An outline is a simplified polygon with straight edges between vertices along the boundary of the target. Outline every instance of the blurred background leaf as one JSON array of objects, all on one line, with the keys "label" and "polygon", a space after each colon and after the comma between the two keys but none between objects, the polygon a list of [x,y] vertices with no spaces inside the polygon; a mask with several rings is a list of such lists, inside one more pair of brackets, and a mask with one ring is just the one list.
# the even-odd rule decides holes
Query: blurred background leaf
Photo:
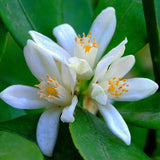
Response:
[{"label": "blurred background leaf", "polygon": [[147,160],[151,159],[149,158],[138,148],[134,145],[133,144],[129,146],[126,145],[109,131],[106,125],[103,121],[99,119],[95,116],[88,112],[79,109],[76,114],[75,116],[76,120],[72,123],[70,123],[70,130],[73,141],[75,145],[84,159],[87,160],[102,160],[107,159],[118,160],[116,159],[122,160],[126,159],[127,160]]},{"label": "blurred background leaf", "polygon": [[27,160],[43,160],[43,156],[40,150],[37,145],[30,141],[18,135],[8,132],[0,131],[0,159],[3,160],[22,160],[20,159]]},{"label": "blurred background leaf", "polygon": [[22,0],[0,0],[0,15],[4,23],[14,38],[18,43],[21,47],[24,47],[29,36],[28,31],[31,30],[36,30],[45,34],[48,36],[51,35],[53,27],[62,22],[61,13],[61,1],[51,0],[53,1],[37,0],[34,1],[30,0],[26,0],[28,1]]},{"label": "blurred background leaf", "polygon": [[7,34],[8,32],[1,19],[0,20],[0,63],[3,55],[3,54],[5,51],[7,39]]},{"label": "blurred background leaf", "polygon": [[82,34],[83,32],[88,33],[89,30],[91,25],[93,13],[93,8],[92,8],[90,0],[73,0],[67,1],[69,0],[63,0],[63,8],[64,22],[69,24],[72,25],[75,30],[76,30],[77,34]]},{"label": "blurred background leaf", "polygon": [[[69,23],[75,27],[76,27],[78,32],[84,32],[90,26],[92,14],[93,14],[92,8],[89,0],[76,0],[78,1],[70,0],[71,1],[63,0],[58,1],[56,0],[49,1],[43,0],[14,0],[0,0],[0,15],[4,23],[14,38],[21,47],[24,47],[29,36],[28,31],[31,30],[35,30],[44,34],[47,36],[52,37],[52,32],[53,28],[59,24],[65,23]],[[83,11],[82,9],[83,6]]]},{"label": "blurred background leaf", "polygon": [[160,129],[160,100],[159,102],[160,97],[160,93],[156,93],[150,97],[139,101],[133,102],[127,102],[127,104],[122,102],[124,104],[119,106],[115,104],[115,106],[118,106],[118,108],[117,108],[120,112],[126,121],[135,125],[142,127],[153,129]]},{"label": "blurred background leaf", "polygon": [[[1,123],[0,124],[0,131],[7,131],[18,134],[34,142],[36,142],[36,131],[37,125],[40,115],[41,114],[30,114],[16,119]],[[64,123],[60,123],[60,125],[58,137],[52,158],[45,157],[46,160],[63,160],[61,159],[70,160],[82,160],[82,159],[78,152],[75,148],[72,141],[69,131],[68,126],[68,124]],[[37,160],[36,157],[35,159]],[[6,158],[5,160],[7,160]]]}]

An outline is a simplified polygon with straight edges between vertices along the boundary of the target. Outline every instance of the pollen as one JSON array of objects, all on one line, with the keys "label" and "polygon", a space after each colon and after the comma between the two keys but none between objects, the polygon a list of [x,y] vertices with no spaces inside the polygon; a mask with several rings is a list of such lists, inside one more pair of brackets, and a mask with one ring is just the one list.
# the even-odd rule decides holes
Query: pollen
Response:
[{"label": "pollen", "polygon": [[41,78],[39,79],[41,80],[40,84],[34,86],[37,87],[40,89],[37,93],[37,94],[40,98],[41,99],[43,98],[47,100],[48,102],[50,98],[51,99],[54,99],[58,97],[59,95],[58,89],[59,85],[55,77],[51,77],[48,73],[46,76],[47,79]]},{"label": "pollen", "polygon": [[53,95],[59,96],[58,95],[58,91],[53,87],[48,87],[46,90],[48,94]]},{"label": "pollen", "polygon": [[119,78],[113,77],[112,79],[108,81],[109,88],[108,86],[107,92],[113,96],[117,97],[115,98],[120,98],[120,96],[124,93],[130,91],[126,88],[129,87],[129,84],[125,83],[123,83],[127,81],[127,79],[123,79],[123,81],[121,77]]},{"label": "pollen", "polygon": [[77,43],[79,47],[82,47],[85,53],[89,53],[91,50],[92,49],[97,49],[99,46],[100,45],[96,43],[96,39],[94,36],[93,40],[91,40],[92,38],[92,32],[90,32],[86,37],[85,33],[82,33],[82,38],[81,35],[77,35],[79,36],[75,38],[76,45]]},{"label": "pollen", "polygon": [[92,47],[88,45],[86,45],[84,46],[85,52],[89,52]]}]

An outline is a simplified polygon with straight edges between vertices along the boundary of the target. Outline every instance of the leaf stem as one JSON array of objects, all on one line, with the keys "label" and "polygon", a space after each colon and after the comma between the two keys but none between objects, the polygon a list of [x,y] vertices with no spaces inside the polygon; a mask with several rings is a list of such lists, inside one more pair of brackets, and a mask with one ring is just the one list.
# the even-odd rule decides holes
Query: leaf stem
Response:
[{"label": "leaf stem", "polygon": [[147,31],[149,40],[150,50],[152,59],[153,67],[155,77],[155,81],[159,84],[160,87],[160,39],[158,29],[158,24],[156,12],[155,5],[155,0],[142,0],[143,7],[144,13],[146,24]]}]

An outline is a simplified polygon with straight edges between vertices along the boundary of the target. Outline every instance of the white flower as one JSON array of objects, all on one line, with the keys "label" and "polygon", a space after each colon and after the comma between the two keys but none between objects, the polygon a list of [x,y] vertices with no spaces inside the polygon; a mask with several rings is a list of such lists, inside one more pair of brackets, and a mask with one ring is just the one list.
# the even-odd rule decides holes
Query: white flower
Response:
[{"label": "white flower", "polygon": [[83,32],[83,36],[77,35],[73,28],[68,24],[63,24],[58,26],[54,28],[53,33],[62,47],[61,47],[53,41],[47,37],[37,32],[33,31],[29,32],[32,37],[37,44],[42,48],[46,48],[49,53],[55,58],[61,62],[68,64],[77,74],[77,76],[81,79],[89,79],[93,76],[95,67],[102,55],[110,41],[114,33],[116,25],[116,21],[115,12],[114,8],[110,7],[108,7],[101,12],[94,21],[92,25],[88,35],[86,37],[84,33]]},{"label": "white flower", "polygon": [[24,49],[24,55],[27,63],[30,69],[33,74],[40,82],[40,84],[34,86],[38,88],[21,85],[14,85],[7,88],[0,93],[0,98],[10,105],[16,108],[25,109],[30,109],[45,108],[44,112],[41,116],[38,123],[37,130],[37,141],[40,148],[45,155],[51,156],[55,145],[58,131],[60,113],[62,122],[73,122],[74,118],[73,113],[78,101],[76,96],[74,96],[74,89],[76,81],[76,74],[64,64],[62,64],[55,59],[44,49],[39,47],[36,43],[29,39],[26,46]]},{"label": "white flower", "polygon": [[90,96],[97,104],[97,106],[108,126],[112,131],[115,135],[122,139],[127,145],[129,145],[131,140],[130,134],[127,126],[125,122],[119,113],[114,107],[112,104],[110,104],[108,100],[125,101],[134,101],[142,99],[147,97],[155,93],[158,88],[158,85],[154,82],[153,81],[146,78],[139,78],[123,79],[123,78],[130,70],[133,66],[135,62],[135,60],[134,56],[130,55],[121,58],[124,52],[125,48],[125,44],[127,43],[127,39],[126,39],[116,47],[110,51],[107,55],[103,57],[101,61],[98,63],[96,68],[94,77],[90,85],[89,92],[90,92]]}]

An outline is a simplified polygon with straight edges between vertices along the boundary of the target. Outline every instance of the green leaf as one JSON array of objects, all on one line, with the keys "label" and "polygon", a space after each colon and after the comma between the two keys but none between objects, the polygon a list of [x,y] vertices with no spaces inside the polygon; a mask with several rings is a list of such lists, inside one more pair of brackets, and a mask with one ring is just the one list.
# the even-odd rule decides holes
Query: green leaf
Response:
[{"label": "green leaf", "polygon": [[22,137],[12,133],[1,131],[0,132],[0,159],[3,160],[36,160],[43,160],[43,156],[40,151],[37,145],[30,141]]},{"label": "green leaf", "polygon": [[5,50],[7,39],[7,32],[8,34],[7,30],[4,25],[1,19],[0,20],[0,63],[2,58],[2,57]]},{"label": "green leaf", "polygon": [[22,48],[26,44],[26,40],[30,38],[28,32],[30,30],[36,30],[48,36],[48,35],[52,36],[52,28],[61,22],[61,8],[60,10],[61,5],[61,1],[53,0],[33,0],[35,1],[29,0],[4,0],[0,0],[0,15],[3,21],[7,28],[13,36],[14,38],[20,45]]},{"label": "green leaf", "polygon": [[97,14],[103,9],[110,6],[114,7],[116,12],[117,24],[115,33],[107,50],[109,50],[111,49],[120,43],[126,36],[128,40],[126,47],[125,55],[126,54],[133,54],[137,52],[139,50],[147,43],[146,38],[147,38],[145,22],[144,18],[142,5],[141,0],[127,0],[129,1],[123,0],[115,0],[117,1],[109,0],[100,0],[97,8],[95,12],[95,15],[99,15]]},{"label": "green leaf", "polygon": [[63,8],[64,18],[64,22],[69,24],[73,26],[73,27],[77,32],[79,34],[84,33],[82,32],[88,33],[89,29],[91,25],[93,13],[93,9],[92,9],[90,0],[73,0],[67,1],[69,0],[63,0]]},{"label": "green leaf", "polygon": [[0,99],[0,122],[2,122],[17,118],[18,117],[23,116],[27,113],[23,110],[14,108],[10,106],[4,102]]},{"label": "green leaf", "polygon": [[87,111],[79,110],[78,110],[75,116],[76,119],[75,122],[70,124],[70,130],[73,141],[75,145],[84,159],[87,160],[118,160],[149,160],[149,159],[141,150],[137,148],[132,144],[131,146],[127,146],[124,144],[108,130],[105,123],[101,120]]},{"label": "green leaf", "polygon": [[143,150],[146,144],[147,137],[148,131],[148,129],[144,128],[137,127],[133,125],[129,124],[127,124],[129,128],[129,130],[131,134],[132,143],[133,143],[138,147]]},{"label": "green leaf", "polygon": [[[3,131],[7,131],[11,132],[16,133],[35,142],[36,142],[36,131],[37,125],[40,115],[41,114],[32,114],[34,115],[29,115],[18,118],[7,122],[0,123],[0,130]],[[46,157],[47,160],[52,160],[54,157],[54,160],[63,160],[61,159],[69,160],[73,159],[74,160],[82,160],[81,156],[78,153],[73,144],[68,128],[68,124],[64,123],[60,123],[59,133],[58,136],[55,148],[53,153],[53,157],[52,158],[48,158]]]},{"label": "green leaf", "polygon": [[127,105],[121,105],[118,109],[126,121],[138,126],[143,127],[144,127],[152,129],[159,129],[160,127],[160,100],[159,102],[160,97],[160,93],[157,93],[152,96],[143,100],[138,101],[134,102],[128,102]]},{"label": "green leaf", "polygon": [[24,137],[25,137],[34,141],[36,141],[36,132],[37,124],[40,114],[35,114],[31,115],[28,115],[14,119],[14,120],[7,121],[2,123],[0,123],[0,130],[3,131],[7,131],[19,134]]}]

